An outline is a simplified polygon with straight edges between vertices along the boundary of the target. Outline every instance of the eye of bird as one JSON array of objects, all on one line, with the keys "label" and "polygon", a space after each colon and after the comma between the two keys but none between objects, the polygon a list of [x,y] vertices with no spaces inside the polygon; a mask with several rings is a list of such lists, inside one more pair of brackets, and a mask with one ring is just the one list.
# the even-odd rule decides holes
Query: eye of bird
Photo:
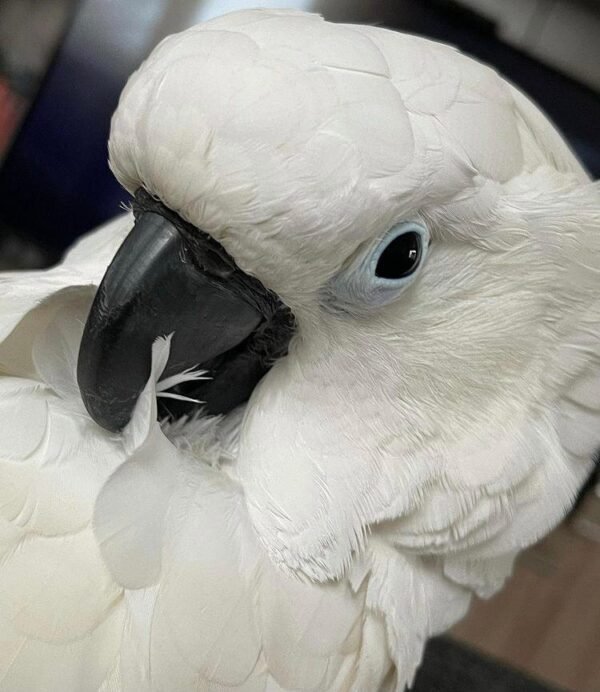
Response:
[{"label": "eye of bird", "polygon": [[403,221],[394,225],[367,250],[361,249],[356,256],[333,277],[323,289],[321,303],[325,309],[336,314],[355,315],[363,311],[369,311],[388,304],[396,300],[405,288],[413,282],[425,260],[431,236],[426,226],[421,221]]},{"label": "eye of bird", "polygon": [[378,278],[392,280],[402,279],[412,274],[420,264],[422,253],[422,235],[412,229],[393,238],[382,250],[377,260],[375,273]]}]

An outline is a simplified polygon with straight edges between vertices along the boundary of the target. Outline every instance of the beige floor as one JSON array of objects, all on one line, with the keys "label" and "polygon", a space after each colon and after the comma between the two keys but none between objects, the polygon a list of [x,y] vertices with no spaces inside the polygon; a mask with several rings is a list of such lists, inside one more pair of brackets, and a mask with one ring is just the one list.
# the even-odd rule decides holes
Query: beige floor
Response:
[{"label": "beige floor", "polygon": [[[488,653],[564,689],[580,692],[600,692],[600,543],[584,538],[575,531],[572,520],[560,527],[541,543],[522,556],[513,576],[503,591],[491,600],[477,602],[466,619],[454,629],[454,636]],[[595,497],[591,505],[588,501],[587,507],[597,516],[600,502]]]}]

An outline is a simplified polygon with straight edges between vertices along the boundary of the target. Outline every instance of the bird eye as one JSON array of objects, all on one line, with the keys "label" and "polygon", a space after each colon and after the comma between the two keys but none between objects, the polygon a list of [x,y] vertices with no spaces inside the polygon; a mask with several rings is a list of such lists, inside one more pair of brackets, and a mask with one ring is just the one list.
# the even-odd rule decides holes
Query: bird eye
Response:
[{"label": "bird eye", "polygon": [[422,252],[422,235],[414,230],[409,230],[395,237],[383,248],[378,257],[375,272],[376,276],[383,279],[394,280],[402,279],[412,274],[420,263]]},{"label": "bird eye", "polygon": [[430,236],[427,228],[421,221],[405,221],[395,225],[380,239],[366,250],[362,250],[350,261],[322,289],[322,304],[328,311],[338,314],[357,314],[386,305],[396,300],[405,288],[412,283],[424,261],[429,245]]}]

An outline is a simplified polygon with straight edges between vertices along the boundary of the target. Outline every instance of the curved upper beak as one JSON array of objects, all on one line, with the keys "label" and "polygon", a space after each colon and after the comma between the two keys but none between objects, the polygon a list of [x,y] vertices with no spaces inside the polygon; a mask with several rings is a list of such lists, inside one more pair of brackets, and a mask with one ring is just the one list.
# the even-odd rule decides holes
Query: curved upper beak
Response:
[{"label": "curved upper beak", "polygon": [[[243,273],[222,247],[208,235],[192,227],[143,190],[139,190],[134,201],[135,225],[115,255],[98,289],[85,325],[78,358],[77,377],[82,399],[92,418],[109,431],[120,431],[129,421],[136,402],[150,374],[152,342],[158,337],[173,333],[169,360],[163,376],[169,376],[190,368],[203,367],[211,379],[207,382],[196,382],[184,395],[205,399],[210,413],[226,412],[244,401],[275,358],[285,353],[292,330],[291,312],[257,280]],[[184,413],[179,402],[172,414]]]}]

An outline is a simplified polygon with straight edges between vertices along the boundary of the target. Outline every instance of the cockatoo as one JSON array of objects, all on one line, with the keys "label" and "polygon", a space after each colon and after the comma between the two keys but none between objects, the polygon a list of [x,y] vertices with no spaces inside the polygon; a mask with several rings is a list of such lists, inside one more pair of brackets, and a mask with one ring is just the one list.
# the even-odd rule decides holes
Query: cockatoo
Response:
[{"label": "cockatoo", "polygon": [[0,690],[59,692],[159,691],[402,690],[412,681],[427,638],[445,630],[465,614],[473,594],[486,597],[503,585],[517,551],[539,539],[562,519],[588,475],[600,436],[600,193],[550,123],[526,97],[491,70],[447,46],[375,27],[329,24],[316,15],[290,11],[245,11],[222,16],[164,40],[129,80],[113,119],[109,147],[112,171],[134,198],[133,210],[80,241],[60,265],[48,271],[4,274],[0,307]]}]

